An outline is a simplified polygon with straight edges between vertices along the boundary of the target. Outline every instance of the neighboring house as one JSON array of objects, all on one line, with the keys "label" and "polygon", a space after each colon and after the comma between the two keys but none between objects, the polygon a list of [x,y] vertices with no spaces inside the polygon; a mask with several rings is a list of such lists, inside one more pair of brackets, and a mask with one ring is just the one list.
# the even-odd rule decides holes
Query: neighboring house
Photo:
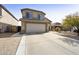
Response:
[{"label": "neighboring house", "polygon": [[17,32],[18,21],[6,8],[2,5],[0,5],[0,32]]},{"label": "neighboring house", "polygon": [[62,27],[61,23],[57,22],[55,24],[54,22],[51,26],[51,29],[54,31],[59,31],[63,28]]},{"label": "neighboring house", "polygon": [[21,23],[22,28],[21,26],[21,32],[24,33],[37,33],[46,32],[50,30],[51,28],[51,21],[45,17],[45,13],[41,11],[35,10],[34,9],[24,8],[25,9],[21,9],[22,14],[22,18],[20,19]]}]

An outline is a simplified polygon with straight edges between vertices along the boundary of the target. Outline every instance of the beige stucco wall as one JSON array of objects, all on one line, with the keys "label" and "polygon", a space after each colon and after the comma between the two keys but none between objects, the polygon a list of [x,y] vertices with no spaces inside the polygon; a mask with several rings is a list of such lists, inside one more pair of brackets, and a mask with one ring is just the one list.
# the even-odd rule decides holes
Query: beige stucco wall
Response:
[{"label": "beige stucco wall", "polygon": [[21,33],[25,33],[26,31],[26,23],[25,22],[21,22]]},{"label": "beige stucco wall", "polygon": [[2,8],[1,12],[2,10],[2,16],[0,18],[0,32],[7,32],[5,31],[13,32],[17,32],[17,27],[15,26],[18,26],[18,21],[14,18],[7,12]]},{"label": "beige stucco wall", "polygon": [[51,29],[51,24],[49,23],[47,23],[47,31],[50,31]]},{"label": "beige stucco wall", "polygon": [[18,21],[13,18],[10,14],[3,9],[2,10],[2,17],[0,19],[1,24],[2,23],[9,24],[14,26],[18,26]]}]

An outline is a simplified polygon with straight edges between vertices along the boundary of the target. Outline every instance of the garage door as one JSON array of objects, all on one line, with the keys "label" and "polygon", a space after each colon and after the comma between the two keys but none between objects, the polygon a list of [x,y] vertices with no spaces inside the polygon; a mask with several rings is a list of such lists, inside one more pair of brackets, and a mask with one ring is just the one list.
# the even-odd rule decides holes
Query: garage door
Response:
[{"label": "garage door", "polygon": [[41,33],[39,32],[45,32],[45,24],[33,24],[29,23],[25,26],[28,26],[26,28],[26,32],[29,33],[39,33],[37,32]]}]

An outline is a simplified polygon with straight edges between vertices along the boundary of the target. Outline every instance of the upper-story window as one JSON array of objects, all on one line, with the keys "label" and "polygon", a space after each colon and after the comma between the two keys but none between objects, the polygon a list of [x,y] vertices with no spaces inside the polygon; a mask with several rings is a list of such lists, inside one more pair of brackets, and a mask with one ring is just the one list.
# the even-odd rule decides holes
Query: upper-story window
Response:
[{"label": "upper-story window", "polygon": [[40,15],[38,15],[38,19],[40,20]]},{"label": "upper-story window", "polygon": [[38,18],[39,20],[43,20],[44,19],[44,15],[40,15],[39,13]]},{"label": "upper-story window", "polygon": [[31,19],[32,19],[32,13],[31,12],[27,12],[26,14],[26,18]]}]

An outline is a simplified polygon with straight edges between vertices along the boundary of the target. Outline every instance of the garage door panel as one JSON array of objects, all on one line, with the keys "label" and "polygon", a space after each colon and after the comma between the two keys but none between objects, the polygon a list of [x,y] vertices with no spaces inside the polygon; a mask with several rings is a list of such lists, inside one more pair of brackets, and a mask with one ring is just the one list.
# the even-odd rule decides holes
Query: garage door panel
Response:
[{"label": "garage door panel", "polygon": [[45,24],[27,24],[26,27],[27,25],[26,30],[26,32],[29,33],[34,33],[41,32],[45,32]]}]

